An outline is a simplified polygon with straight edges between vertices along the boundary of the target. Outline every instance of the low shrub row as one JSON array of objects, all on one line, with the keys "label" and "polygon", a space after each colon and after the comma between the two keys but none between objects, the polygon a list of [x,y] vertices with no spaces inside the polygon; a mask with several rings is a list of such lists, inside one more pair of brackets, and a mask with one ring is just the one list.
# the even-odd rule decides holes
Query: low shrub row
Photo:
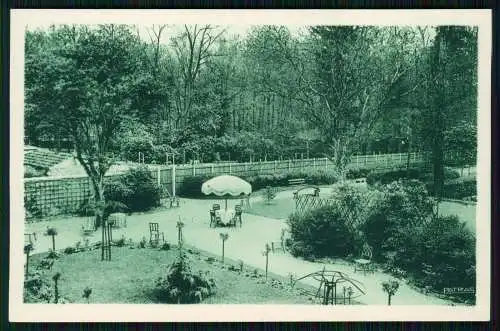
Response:
[{"label": "low shrub row", "polygon": [[[433,180],[433,174],[430,169],[422,168],[411,168],[409,169],[403,169],[384,171],[377,171],[369,172],[367,176],[367,183],[370,185],[380,184],[384,185],[400,179],[414,179],[419,180],[423,182],[429,182]],[[460,175],[458,171],[448,168],[444,168],[444,177],[446,181],[456,179],[460,177]]]},{"label": "low shrub row", "polygon": [[[246,176],[239,176],[248,182],[252,185],[252,190],[255,191],[268,187],[287,186],[290,179],[304,178],[306,184],[313,185],[326,185],[335,183],[338,179],[334,173],[322,171],[318,171],[311,173],[298,173],[276,174],[268,175]],[[214,177],[213,175],[200,175],[196,176],[190,176],[185,178],[178,191],[179,196],[195,198],[204,196],[201,192],[201,187],[204,182]]]},{"label": "low shrub row", "polygon": [[[462,199],[474,197],[477,195],[477,183],[475,179],[470,179],[462,181],[455,181],[444,184],[443,189],[442,195],[444,198],[455,199]],[[429,192],[433,192],[434,186],[432,182],[426,185]]]},{"label": "low shrub row", "polygon": [[[359,256],[361,248],[365,242],[374,248],[373,259],[383,265],[389,270],[400,270],[399,275],[411,278],[418,286],[426,287],[442,293],[444,287],[475,287],[475,236],[457,216],[435,216],[434,211],[435,200],[430,197],[424,183],[415,180],[404,182],[400,181],[366,191],[362,191],[353,187],[347,187],[337,192],[333,204],[300,214],[292,214],[288,221],[291,235],[289,246],[291,254],[309,259],[325,257],[338,257],[342,258]],[[474,299],[472,293],[467,299]]]}]

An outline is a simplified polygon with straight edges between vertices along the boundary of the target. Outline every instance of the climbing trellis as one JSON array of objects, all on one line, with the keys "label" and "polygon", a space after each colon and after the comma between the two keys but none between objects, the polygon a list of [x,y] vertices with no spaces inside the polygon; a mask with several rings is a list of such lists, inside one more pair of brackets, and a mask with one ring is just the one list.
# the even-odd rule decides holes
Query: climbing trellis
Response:
[{"label": "climbing trellis", "polygon": [[304,212],[308,210],[318,208],[323,206],[328,205],[333,203],[333,199],[322,198],[322,197],[311,195],[313,194],[303,194],[301,195],[297,195],[297,196],[293,198],[295,199],[296,211],[300,213]]}]

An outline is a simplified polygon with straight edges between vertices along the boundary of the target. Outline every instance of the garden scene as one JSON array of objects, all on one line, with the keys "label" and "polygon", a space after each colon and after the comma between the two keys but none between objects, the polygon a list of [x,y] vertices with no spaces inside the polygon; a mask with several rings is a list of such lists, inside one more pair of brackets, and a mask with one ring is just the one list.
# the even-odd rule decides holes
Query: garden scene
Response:
[{"label": "garden scene", "polygon": [[25,41],[24,258],[24,299],[25,303],[240,304],[396,305],[475,305],[476,274],[477,30],[468,27],[254,26],[160,25],[144,26],[113,25],[65,25],[27,28]]}]

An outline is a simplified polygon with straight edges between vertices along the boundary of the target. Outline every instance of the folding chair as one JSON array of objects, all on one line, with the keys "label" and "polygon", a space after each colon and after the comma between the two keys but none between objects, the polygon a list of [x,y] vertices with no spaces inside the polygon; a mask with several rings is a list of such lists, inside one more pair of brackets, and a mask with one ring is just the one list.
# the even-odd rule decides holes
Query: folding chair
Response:
[{"label": "folding chair", "polygon": [[153,245],[158,245],[160,237],[160,236],[161,233],[162,240],[163,243],[164,241],[164,233],[162,232],[160,233],[159,230],[159,224],[157,223],[149,223],[150,239],[150,244]]},{"label": "folding chair", "polygon": [[240,228],[242,225],[242,209],[241,205],[236,205],[235,208],[235,215],[233,219],[233,225],[236,226],[236,222],[239,222],[240,224]]},{"label": "folding chair", "polygon": [[220,204],[213,204],[212,210],[214,211],[219,210],[220,210]]},{"label": "folding chair", "polygon": [[216,210],[210,210],[210,226],[211,228],[213,223],[215,227],[220,224],[222,223],[220,216],[217,215]]},{"label": "folding chair", "polygon": [[88,235],[92,233],[96,230],[96,217],[94,216],[90,216],[88,217],[87,217],[83,225],[82,226],[82,230],[84,235]]},{"label": "folding chair", "polygon": [[371,246],[366,243],[365,243],[362,248],[361,255],[359,259],[354,260],[355,264],[354,272],[360,270],[364,272],[365,275],[366,273],[367,272],[374,272],[374,270],[372,260],[373,251]]},{"label": "folding chair", "polygon": [[31,244],[32,247],[34,247],[34,245],[37,239],[36,237],[36,233],[34,232],[32,233],[26,233],[24,234],[25,238],[24,243],[25,246],[29,244]]}]

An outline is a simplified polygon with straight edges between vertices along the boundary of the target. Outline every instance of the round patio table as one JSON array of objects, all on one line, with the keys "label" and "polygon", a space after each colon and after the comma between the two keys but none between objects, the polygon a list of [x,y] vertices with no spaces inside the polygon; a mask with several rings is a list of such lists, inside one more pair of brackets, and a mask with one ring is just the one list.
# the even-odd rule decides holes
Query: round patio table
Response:
[{"label": "round patio table", "polygon": [[231,222],[235,215],[235,211],[233,210],[217,210],[216,212],[216,216],[220,217],[221,221],[224,225],[227,225]]}]

